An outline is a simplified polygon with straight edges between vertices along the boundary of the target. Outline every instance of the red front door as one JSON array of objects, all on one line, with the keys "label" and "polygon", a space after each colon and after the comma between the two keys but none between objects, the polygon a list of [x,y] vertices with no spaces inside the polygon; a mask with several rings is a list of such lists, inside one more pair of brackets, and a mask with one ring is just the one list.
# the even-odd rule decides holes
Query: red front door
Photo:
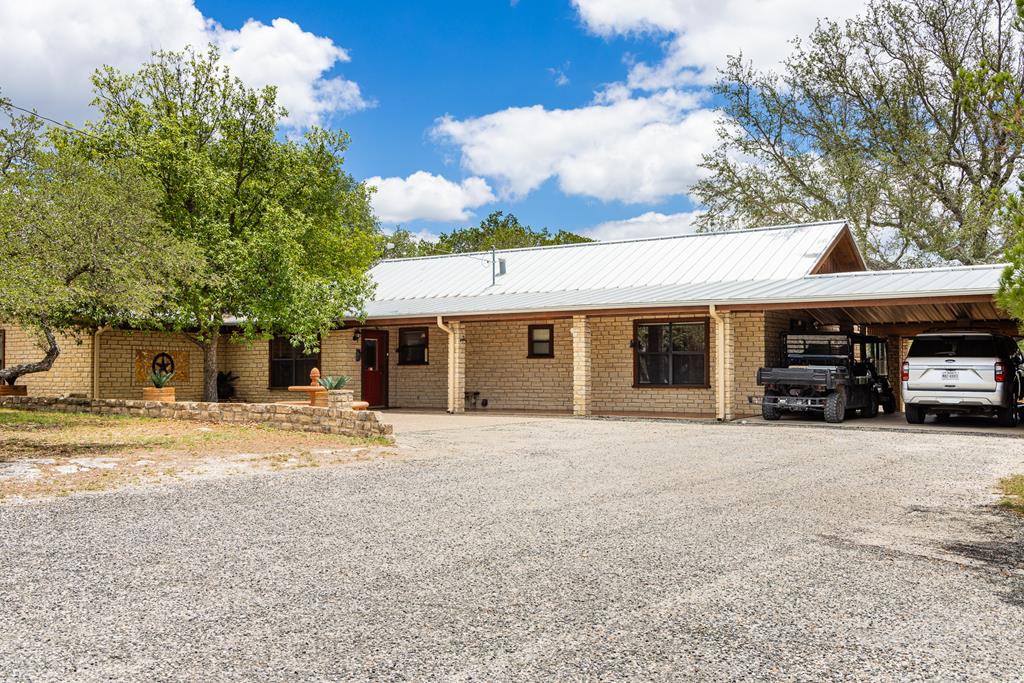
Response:
[{"label": "red front door", "polygon": [[361,352],[361,374],[362,400],[368,402],[371,407],[386,407],[388,401],[387,382],[388,358],[388,335],[387,331],[364,330],[361,334],[362,343]]}]

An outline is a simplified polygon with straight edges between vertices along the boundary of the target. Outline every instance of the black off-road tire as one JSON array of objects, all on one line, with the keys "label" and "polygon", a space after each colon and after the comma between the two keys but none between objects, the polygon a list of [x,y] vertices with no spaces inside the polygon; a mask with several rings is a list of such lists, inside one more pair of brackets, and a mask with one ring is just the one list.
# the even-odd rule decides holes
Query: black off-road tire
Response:
[{"label": "black off-road tire", "polygon": [[[762,416],[765,421],[776,421],[780,419],[782,414],[782,410],[777,404],[773,403],[762,402]],[[777,392],[765,392],[765,398],[778,396]]]},{"label": "black off-road tire", "polygon": [[871,418],[877,417],[879,410],[879,403],[877,395],[872,392],[869,397],[869,403],[867,407],[863,409],[862,414],[864,417]]},{"label": "black off-road tire", "polygon": [[827,395],[824,410],[824,418],[827,423],[842,423],[845,417],[846,398],[844,392],[834,392]]},{"label": "black off-road tire", "polygon": [[881,401],[881,406],[885,414],[894,414],[897,410],[897,404],[894,396],[888,396]]},{"label": "black off-road tire", "polygon": [[910,405],[905,405],[905,413],[906,419],[909,424],[921,424],[925,421],[926,411],[923,407]]}]

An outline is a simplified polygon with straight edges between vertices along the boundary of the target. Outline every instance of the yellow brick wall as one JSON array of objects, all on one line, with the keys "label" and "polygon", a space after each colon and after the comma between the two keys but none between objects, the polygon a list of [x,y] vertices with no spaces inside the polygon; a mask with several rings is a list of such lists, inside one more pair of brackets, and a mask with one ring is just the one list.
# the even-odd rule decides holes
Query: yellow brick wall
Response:
[{"label": "yellow brick wall", "polygon": [[620,412],[673,413],[700,416],[715,416],[715,326],[713,321],[709,324],[708,339],[710,358],[710,388],[682,387],[633,387],[634,375],[634,355],[631,347],[634,319],[702,321],[703,316],[642,318],[621,316],[623,317],[595,317],[591,321],[592,373],[592,409],[595,414]]},{"label": "yellow brick wall", "polygon": [[[196,401],[202,398],[203,353],[201,349],[180,333],[149,332],[122,330],[108,330],[99,335],[99,371],[100,399],[141,399],[143,388],[150,386],[149,381],[139,381],[135,376],[134,363],[136,350],[170,353],[176,360],[176,376],[169,386],[176,388],[176,399],[184,401]],[[185,353],[188,357],[187,380],[181,366]]]},{"label": "yellow brick wall", "polygon": [[[495,322],[471,322],[465,324],[466,344],[466,372],[465,391],[480,392],[478,402],[487,399],[489,410],[535,410],[572,411],[573,371],[573,348],[570,319],[550,320]],[[549,324],[553,325],[554,356],[550,358],[528,358],[528,329],[531,324]]]},{"label": "yellow brick wall", "polygon": [[447,334],[435,325],[427,324],[415,327],[426,327],[428,334],[428,365],[398,365],[398,358],[399,326],[375,327],[371,329],[383,329],[389,331],[389,403],[390,407],[413,408],[432,408],[445,409],[447,404],[448,342]]},{"label": "yellow brick wall", "polygon": [[[58,396],[66,394],[78,394],[91,397],[92,387],[92,334],[84,334],[79,338],[58,334],[57,339],[61,352],[50,371],[25,375],[17,383],[27,387],[31,396]],[[5,344],[4,363],[9,366],[42,360],[45,354],[44,342],[32,330],[0,323],[0,330],[4,331]]]}]

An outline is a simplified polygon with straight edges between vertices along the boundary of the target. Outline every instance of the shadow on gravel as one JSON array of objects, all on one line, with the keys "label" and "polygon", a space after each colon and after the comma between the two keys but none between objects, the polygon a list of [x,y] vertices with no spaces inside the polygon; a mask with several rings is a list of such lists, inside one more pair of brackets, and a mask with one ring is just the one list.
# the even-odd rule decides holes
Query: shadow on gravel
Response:
[{"label": "shadow on gravel", "polygon": [[[1008,592],[1002,596],[1005,601],[1015,606],[1024,607],[1024,518],[1010,512],[991,507],[981,507],[976,510],[976,515],[983,515],[987,521],[974,526],[990,540],[963,542],[950,542],[938,546],[944,551],[968,559],[985,567],[994,583],[1003,588],[1009,587]],[[996,524],[990,523],[993,517],[999,520]]]}]

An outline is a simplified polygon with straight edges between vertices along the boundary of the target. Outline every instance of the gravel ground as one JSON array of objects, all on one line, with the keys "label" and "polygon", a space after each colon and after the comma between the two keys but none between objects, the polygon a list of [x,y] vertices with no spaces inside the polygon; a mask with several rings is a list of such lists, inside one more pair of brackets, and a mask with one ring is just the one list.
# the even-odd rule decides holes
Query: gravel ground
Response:
[{"label": "gravel ground", "polygon": [[1024,667],[1024,533],[1020,521],[993,508],[995,480],[1024,468],[1024,441],[968,436],[853,432],[786,427],[697,425],[550,418],[476,423],[472,429],[407,430],[395,457],[332,468],[191,481],[0,509],[0,675],[6,680],[198,680],[211,681],[696,679],[701,680],[1019,680]]}]

